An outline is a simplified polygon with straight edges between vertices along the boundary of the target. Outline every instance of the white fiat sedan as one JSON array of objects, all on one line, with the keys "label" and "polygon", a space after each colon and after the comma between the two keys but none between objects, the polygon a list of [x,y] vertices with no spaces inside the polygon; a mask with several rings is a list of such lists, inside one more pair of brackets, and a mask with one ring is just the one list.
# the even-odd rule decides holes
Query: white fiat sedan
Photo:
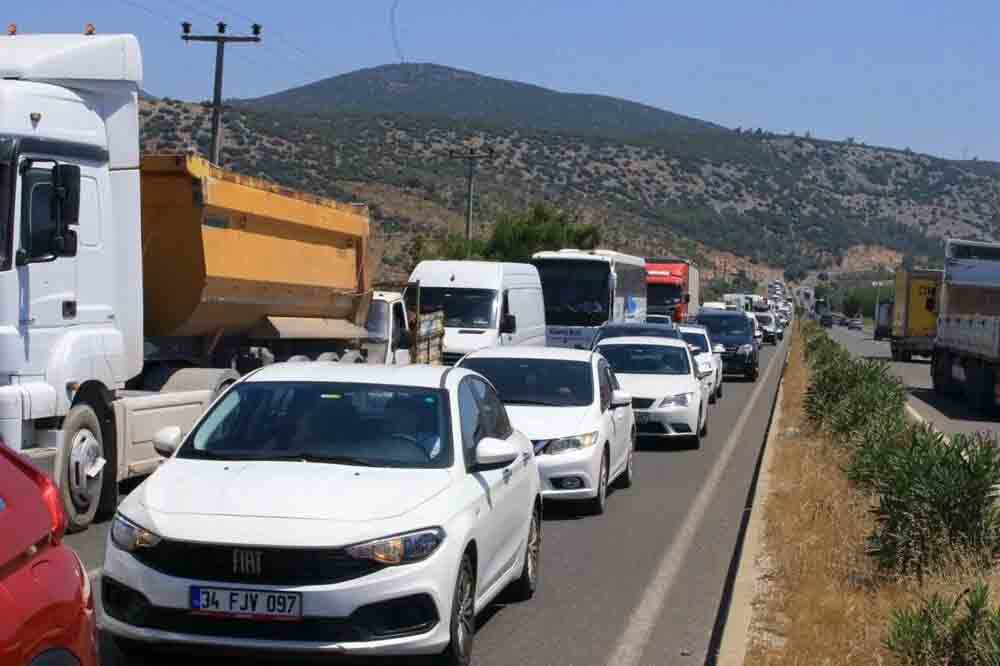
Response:
[{"label": "white fiat sedan", "polygon": [[695,448],[699,447],[701,439],[707,432],[708,406],[708,386],[703,380],[708,376],[708,370],[700,371],[687,344],[684,340],[661,338],[634,338],[625,337],[602,340],[596,350],[606,358],[620,383],[631,396],[639,435],[688,438]]},{"label": "white fiat sedan", "polygon": [[621,390],[606,360],[592,351],[558,348],[528,347],[499,347],[476,352],[465,357],[459,365],[480,373],[493,383],[516,428],[532,440],[536,452],[545,500],[587,500],[592,513],[600,514],[605,510],[608,484],[617,480],[623,487],[631,486],[633,479],[633,457],[636,432],[631,405],[631,396]]},{"label": "white fiat sedan", "polygon": [[541,501],[538,472],[530,440],[511,427],[505,409],[488,381],[467,370],[417,366],[397,368],[325,363],[296,363],[271,366],[249,374],[223,394],[183,440],[177,427],[156,433],[157,450],[172,457],[121,503],[109,537],[102,581],[103,625],[127,654],[165,645],[369,655],[441,655],[444,663],[469,664],[477,612],[509,584],[517,597],[531,597],[537,583]]}]

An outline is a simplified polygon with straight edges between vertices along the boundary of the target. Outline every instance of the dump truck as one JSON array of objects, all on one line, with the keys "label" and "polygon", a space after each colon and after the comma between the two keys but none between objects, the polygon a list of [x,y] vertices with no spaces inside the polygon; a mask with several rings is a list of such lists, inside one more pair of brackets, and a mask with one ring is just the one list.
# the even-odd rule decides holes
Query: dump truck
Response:
[{"label": "dump truck", "polygon": [[913,355],[932,356],[937,324],[937,314],[931,306],[942,278],[942,270],[926,268],[908,268],[901,266],[895,271],[892,327],[890,335],[891,356],[894,361],[909,362]]},{"label": "dump truck", "polygon": [[937,393],[961,396],[971,408],[985,412],[996,412],[1000,392],[1000,244],[950,239],[945,244],[945,267],[937,297],[927,305],[936,307],[937,323],[931,369],[932,384]]},{"label": "dump truck", "polygon": [[370,330],[367,315],[373,299],[367,262],[369,219],[363,208],[297,193],[263,181],[229,173],[194,155],[148,156],[140,160],[138,95],[143,60],[134,35],[84,35],[12,35],[0,40],[0,285],[0,437],[5,445],[20,451],[54,476],[71,529],[84,529],[95,517],[115,511],[119,481],[151,472],[162,460],[154,445],[155,434],[170,425],[187,431],[213,399],[242,373],[273,361],[317,360],[407,362],[414,337],[399,294],[380,298],[402,322],[397,332]]}]

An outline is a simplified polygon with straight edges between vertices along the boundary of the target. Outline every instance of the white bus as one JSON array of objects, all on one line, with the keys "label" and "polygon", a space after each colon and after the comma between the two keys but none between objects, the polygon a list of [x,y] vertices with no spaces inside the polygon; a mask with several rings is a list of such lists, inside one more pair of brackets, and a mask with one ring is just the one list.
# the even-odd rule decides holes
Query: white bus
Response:
[{"label": "white bus", "polygon": [[547,346],[590,348],[597,327],[607,322],[646,321],[646,272],[643,258],[607,250],[565,250],[536,252],[531,260],[539,271],[545,302]]}]

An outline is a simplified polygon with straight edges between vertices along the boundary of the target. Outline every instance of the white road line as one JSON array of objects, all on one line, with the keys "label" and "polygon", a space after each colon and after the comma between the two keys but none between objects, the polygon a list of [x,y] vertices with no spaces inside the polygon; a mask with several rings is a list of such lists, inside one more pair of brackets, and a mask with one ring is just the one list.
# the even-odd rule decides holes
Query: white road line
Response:
[{"label": "white road line", "polygon": [[608,666],[634,666],[639,663],[652,631],[659,617],[664,603],[693,544],[697,532],[714,497],[721,478],[741,438],[746,422],[757,403],[760,394],[768,384],[776,368],[782,367],[784,361],[776,356],[770,363],[764,376],[760,379],[709,474],[695,498],[674,540],[662,557],[641,601],[629,616],[624,632],[608,662]]}]

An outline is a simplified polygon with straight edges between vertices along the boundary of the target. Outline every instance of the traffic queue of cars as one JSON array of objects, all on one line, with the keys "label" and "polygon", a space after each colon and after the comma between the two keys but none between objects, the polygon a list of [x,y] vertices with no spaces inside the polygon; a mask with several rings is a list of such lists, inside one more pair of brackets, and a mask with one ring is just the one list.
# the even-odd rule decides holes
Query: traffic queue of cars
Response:
[{"label": "traffic queue of cars", "polygon": [[[452,367],[287,362],[252,370],[225,390],[187,433],[173,425],[156,432],[153,445],[166,462],[121,502],[111,525],[101,578],[102,625],[122,652],[141,664],[150,650],[226,649],[368,656],[437,655],[442,663],[463,665],[471,662],[477,613],[504,591],[517,600],[531,598],[538,584],[543,502],[574,502],[593,515],[605,512],[610,485],[633,485],[637,437],[682,440],[696,450],[709,429],[709,405],[722,398],[724,374],[740,373],[753,382],[758,376],[760,343],[779,325],[748,313],[705,308],[690,322],[614,320],[575,337],[592,339],[589,349],[545,346],[539,279],[522,266],[477,267],[498,289],[466,286],[456,277],[465,261],[423,268],[421,299],[445,308],[446,340],[474,349],[448,359]],[[42,508],[51,513],[50,529],[17,557],[40,544],[64,572],[64,603],[76,613],[60,646],[80,664],[95,663],[94,608],[87,575],[76,556],[59,544],[65,524],[51,483],[27,465],[29,481],[39,487]],[[15,504],[0,488],[0,525]],[[480,347],[484,329],[494,342]]]}]

